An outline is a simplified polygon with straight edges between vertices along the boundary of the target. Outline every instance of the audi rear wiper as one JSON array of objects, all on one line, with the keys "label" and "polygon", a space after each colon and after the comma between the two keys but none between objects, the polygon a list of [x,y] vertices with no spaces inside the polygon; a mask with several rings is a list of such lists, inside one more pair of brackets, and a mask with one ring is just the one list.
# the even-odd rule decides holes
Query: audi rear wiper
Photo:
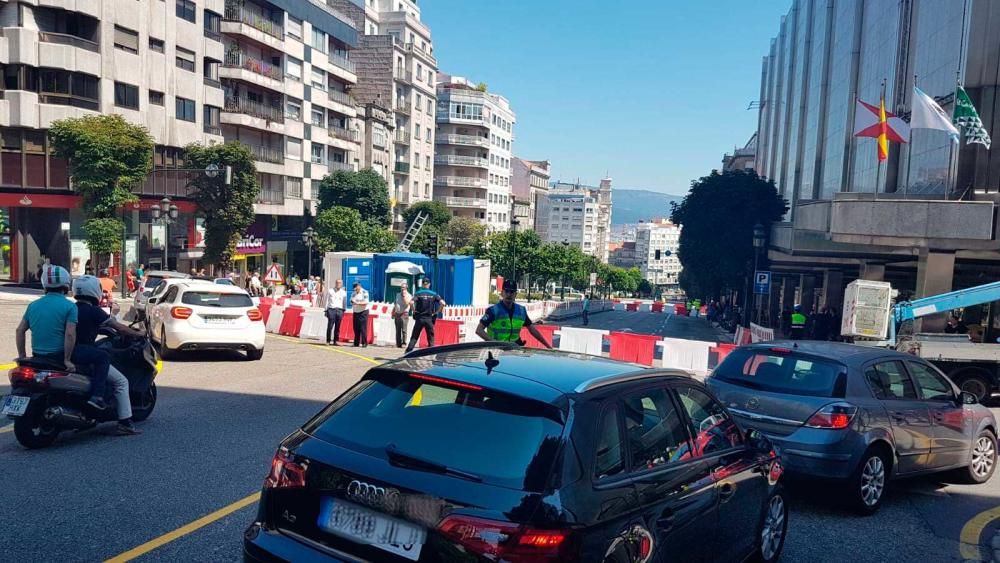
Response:
[{"label": "audi rear wiper", "polygon": [[472,473],[449,467],[445,465],[403,452],[399,451],[393,443],[384,448],[391,464],[395,466],[453,476],[475,482],[482,482],[482,478]]}]

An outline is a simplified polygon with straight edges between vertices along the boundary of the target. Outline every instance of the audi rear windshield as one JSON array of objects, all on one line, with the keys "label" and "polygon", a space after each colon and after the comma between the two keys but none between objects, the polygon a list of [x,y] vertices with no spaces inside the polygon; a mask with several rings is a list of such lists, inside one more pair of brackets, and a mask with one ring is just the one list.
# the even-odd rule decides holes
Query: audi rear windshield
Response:
[{"label": "audi rear windshield", "polygon": [[330,405],[305,427],[306,431],[322,440],[389,461],[391,451],[404,452],[486,483],[517,490],[537,492],[544,490],[553,465],[563,430],[560,411],[552,405],[439,378],[384,370],[377,372]]},{"label": "audi rear windshield", "polygon": [[825,397],[843,397],[846,390],[846,367],[836,362],[802,354],[786,349],[744,349],[733,350],[715,370],[712,376],[726,382],[759,390],[785,394]]}]

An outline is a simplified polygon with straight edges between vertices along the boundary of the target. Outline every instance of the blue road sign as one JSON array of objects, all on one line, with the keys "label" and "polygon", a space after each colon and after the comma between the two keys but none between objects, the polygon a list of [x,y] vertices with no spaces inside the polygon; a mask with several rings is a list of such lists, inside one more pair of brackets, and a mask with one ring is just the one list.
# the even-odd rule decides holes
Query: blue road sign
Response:
[{"label": "blue road sign", "polygon": [[770,293],[771,285],[771,271],[755,271],[754,286],[754,294],[761,295],[766,295]]}]

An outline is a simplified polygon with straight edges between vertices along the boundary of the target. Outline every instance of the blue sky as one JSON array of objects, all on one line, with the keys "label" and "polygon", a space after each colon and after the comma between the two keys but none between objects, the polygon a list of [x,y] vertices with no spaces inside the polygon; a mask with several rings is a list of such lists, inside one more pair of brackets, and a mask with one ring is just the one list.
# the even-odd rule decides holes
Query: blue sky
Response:
[{"label": "blue sky", "polygon": [[756,129],[756,111],[746,111],[749,102],[759,97],[761,62],[791,0],[638,0],[619,2],[588,0],[421,0],[422,19],[430,26],[440,70],[488,83],[490,90],[509,98],[516,114],[514,153],[523,158],[552,160],[554,178],[595,183],[609,171],[616,187],[641,188],[675,194],[685,194],[692,180],[720,166],[722,154],[745,142]]}]

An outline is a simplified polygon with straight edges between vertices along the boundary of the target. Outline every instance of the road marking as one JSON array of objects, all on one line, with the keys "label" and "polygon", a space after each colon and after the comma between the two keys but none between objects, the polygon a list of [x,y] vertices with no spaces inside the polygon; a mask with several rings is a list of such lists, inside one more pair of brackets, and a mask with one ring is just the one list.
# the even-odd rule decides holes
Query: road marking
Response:
[{"label": "road marking", "polygon": [[[379,362],[373,359],[363,355],[340,349],[339,347],[330,346],[318,343],[311,343],[308,345],[315,347],[331,352],[337,353],[363,360],[372,364],[379,365]],[[302,343],[301,339],[286,337],[275,335],[269,335],[275,338],[291,342]]]},{"label": "road marking", "polygon": [[992,560],[991,555],[984,555],[983,550],[980,545],[980,541],[983,531],[989,524],[995,520],[1000,519],[1000,506],[979,513],[969,520],[963,527],[960,533],[960,553],[963,560],[980,561],[988,561]]},{"label": "road marking", "polygon": [[16,367],[16,363],[7,363],[5,364],[0,364],[0,370],[7,370],[12,369]]},{"label": "road marking", "polygon": [[1,434],[13,431],[14,426],[13,424],[9,424],[9,425],[2,427],[0,427],[0,434]]},{"label": "road marking", "polygon": [[107,560],[103,563],[122,563],[130,561],[180,538],[229,515],[258,501],[261,493],[257,492],[211,513],[123,553]]}]

